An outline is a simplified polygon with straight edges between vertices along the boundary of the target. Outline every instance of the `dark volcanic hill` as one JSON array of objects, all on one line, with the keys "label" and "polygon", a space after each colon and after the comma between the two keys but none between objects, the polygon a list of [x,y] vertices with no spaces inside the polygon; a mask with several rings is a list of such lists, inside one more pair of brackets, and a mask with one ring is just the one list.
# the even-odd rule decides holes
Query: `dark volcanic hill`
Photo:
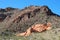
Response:
[{"label": "dark volcanic hill", "polygon": [[30,26],[34,24],[40,23],[44,24],[43,23],[51,22],[52,24],[52,29],[59,28],[60,28],[60,16],[54,13],[46,6],[28,6],[30,7],[25,7],[25,8],[20,10],[16,8],[13,8],[9,7],[5,9],[0,9],[0,16],[1,14],[0,18],[0,22],[1,20],[0,25],[0,33],[7,31],[13,32],[17,33],[15,32],[22,32],[26,31],[26,29],[30,27]]}]

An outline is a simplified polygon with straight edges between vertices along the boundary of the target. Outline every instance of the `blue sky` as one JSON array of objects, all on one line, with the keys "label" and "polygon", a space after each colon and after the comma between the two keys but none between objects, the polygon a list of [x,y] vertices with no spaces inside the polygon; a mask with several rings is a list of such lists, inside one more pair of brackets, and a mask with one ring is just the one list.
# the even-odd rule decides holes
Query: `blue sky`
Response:
[{"label": "blue sky", "polygon": [[27,6],[34,5],[40,6],[45,5],[46,5],[55,13],[60,15],[60,0],[0,0],[0,8],[12,7],[16,8],[20,8],[21,9]]}]

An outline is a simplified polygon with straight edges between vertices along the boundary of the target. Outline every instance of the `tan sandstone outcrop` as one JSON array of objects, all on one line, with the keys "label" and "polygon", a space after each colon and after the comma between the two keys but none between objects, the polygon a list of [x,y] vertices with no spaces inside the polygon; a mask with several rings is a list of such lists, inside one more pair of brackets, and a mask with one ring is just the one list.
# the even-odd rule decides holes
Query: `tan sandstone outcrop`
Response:
[{"label": "tan sandstone outcrop", "polygon": [[33,26],[29,28],[25,31],[27,32],[16,34],[16,36],[28,36],[33,32],[42,32],[48,30],[52,29],[51,28],[51,23],[48,22],[47,24],[41,24],[31,25]]}]

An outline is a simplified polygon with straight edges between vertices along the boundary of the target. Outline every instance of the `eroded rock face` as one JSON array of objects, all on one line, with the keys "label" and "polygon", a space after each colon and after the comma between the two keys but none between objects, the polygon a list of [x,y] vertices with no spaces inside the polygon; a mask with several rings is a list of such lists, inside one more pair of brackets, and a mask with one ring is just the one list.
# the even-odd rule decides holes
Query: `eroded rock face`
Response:
[{"label": "eroded rock face", "polygon": [[0,22],[1,22],[5,19],[7,15],[3,14],[0,14]]},{"label": "eroded rock face", "polygon": [[16,36],[28,36],[33,32],[42,32],[48,30],[52,29],[51,28],[51,23],[46,23],[48,24],[38,24],[34,25],[27,29],[27,31],[23,33],[16,34]]},{"label": "eroded rock face", "polygon": [[[4,29],[3,30],[2,32],[6,31],[6,30],[14,32],[21,32],[19,33],[24,32],[27,30],[27,29],[31,27],[31,25],[36,24],[41,24],[49,22],[52,24],[52,27],[57,26],[55,27],[60,27],[58,26],[60,23],[59,19],[60,21],[60,16],[56,14],[55,14],[46,6],[29,6],[31,7],[27,7],[21,10],[12,8],[6,8],[7,12],[3,12],[1,13],[6,13],[8,14],[5,15],[9,15],[4,19],[3,23],[4,25],[2,26],[5,26],[1,29],[0,30]],[[9,14],[8,13],[12,13],[11,15]],[[12,11],[11,12],[11,10],[12,10]]]},{"label": "eroded rock face", "polygon": [[[20,17],[20,20],[24,20],[23,21],[30,18],[35,17],[33,16],[37,15],[38,12],[42,13],[51,14],[52,13],[53,14],[50,9],[46,6],[40,6],[42,7],[38,6],[32,6],[28,7],[25,7],[27,8],[20,10],[22,11],[18,11],[14,12],[14,16],[13,14],[10,19],[12,18],[14,23],[14,19],[16,22]],[[11,13],[7,13],[7,12],[15,10],[19,10],[14,8],[8,7],[5,9],[0,9],[1,12],[5,12],[5,10],[7,14],[5,15],[9,16],[11,15],[7,15]]]}]

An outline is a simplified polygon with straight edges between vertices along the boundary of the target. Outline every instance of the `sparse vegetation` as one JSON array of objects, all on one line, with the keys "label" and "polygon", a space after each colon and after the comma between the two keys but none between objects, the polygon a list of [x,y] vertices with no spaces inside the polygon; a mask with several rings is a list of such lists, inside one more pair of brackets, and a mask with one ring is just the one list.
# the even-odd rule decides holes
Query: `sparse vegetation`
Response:
[{"label": "sparse vegetation", "polygon": [[[7,15],[5,18],[7,19],[3,19],[2,23],[1,21],[0,24],[0,40],[60,40],[60,16],[56,14],[52,13],[52,12],[48,7],[44,6],[41,7],[37,6],[30,6],[32,7],[28,7],[22,10],[17,9],[13,9],[13,11],[11,8],[8,10],[7,11],[3,10],[2,11],[1,13],[1,9],[0,11],[0,15],[2,13],[8,15],[6,14],[11,13],[13,14],[9,15],[8,16],[11,16],[7,18]],[[33,33],[29,36],[25,37],[20,37],[22,36],[19,37],[15,36],[16,33],[23,32],[27,30],[27,28],[31,27],[31,25],[39,23],[43,23],[41,24],[46,23],[48,22],[51,22],[52,24],[52,29],[41,33]],[[46,9],[44,8],[49,9],[47,11],[43,9]],[[12,11],[9,10],[11,9]],[[30,10],[30,11],[29,12],[29,10]],[[37,10],[38,10],[38,11],[37,12]],[[48,16],[49,16],[49,17],[48,18]],[[2,17],[1,16],[1,18],[2,18]],[[12,20],[13,20],[13,21],[12,22]]]}]

